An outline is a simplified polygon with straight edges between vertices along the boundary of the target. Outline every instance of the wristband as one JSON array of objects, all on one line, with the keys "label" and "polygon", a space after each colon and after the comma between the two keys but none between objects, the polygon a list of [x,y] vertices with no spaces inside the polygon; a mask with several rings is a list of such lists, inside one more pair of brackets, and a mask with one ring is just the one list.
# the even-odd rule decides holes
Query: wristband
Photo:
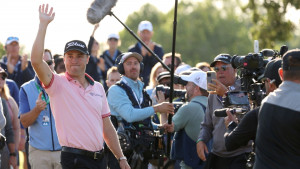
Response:
[{"label": "wristband", "polygon": [[126,160],[128,159],[124,156],[122,157],[121,157],[117,160],[120,162],[122,160]]},{"label": "wristband", "polygon": [[16,156],[16,153],[14,151],[13,153],[9,153],[9,156]]},{"label": "wristband", "polygon": [[195,142],[197,143],[201,141],[204,141],[200,138]]}]

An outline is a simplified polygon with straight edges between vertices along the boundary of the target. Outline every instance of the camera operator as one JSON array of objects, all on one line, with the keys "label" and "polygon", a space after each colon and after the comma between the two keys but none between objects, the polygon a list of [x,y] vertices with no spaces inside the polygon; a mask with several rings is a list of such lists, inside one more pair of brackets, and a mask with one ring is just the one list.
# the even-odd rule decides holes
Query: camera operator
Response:
[{"label": "camera operator", "polygon": [[[172,104],[164,102],[153,106],[150,105],[150,98],[148,94],[143,90],[144,83],[138,79],[140,74],[143,70],[143,64],[142,62],[143,58],[140,54],[133,52],[127,52],[129,53],[124,53],[119,56],[116,61],[119,73],[123,75],[120,81],[111,87],[108,91],[108,101],[112,116],[112,120],[114,124],[116,124],[116,120],[120,121],[124,124],[124,128],[127,129],[128,128],[133,129],[137,132],[141,133],[145,133],[144,129],[148,127],[151,129],[152,127],[151,118],[156,112],[165,113],[173,113],[174,108]],[[131,139],[136,139],[130,142],[137,142],[137,145],[127,153],[124,154],[133,158],[130,161],[132,166],[130,167],[135,168],[134,164],[137,160],[142,161],[141,168],[147,168],[148,164],[149,158],[147,154],[151,154],[150,150],[145,150],[145,145],[139,143],[144,135],[140,135],[139,138],[129,138]],[[135,156],[138,154],[139,159],[136,159],[131,156]]]},{"label": "camera operator", "polygon": [[180,164],[181,168],[198,168],[202,166],[202,162],[197,155],[196,144],[197,138],[200,131],[200,127],[199,123],[203,122],[206,107],[207,103],[207,95],[208,97],[206,78],[206,73],[202,71],[195,71],[188,75],[182,75],[180,78],[188,82],[186,86],[186,95],[188,102],[181,106],[172,118],[172,124],[163,124],[164,128],[169,132],[176,132],[174,136],[174,140],[172,145],[171,156],[174,159],[182,161]]},{"label": "camera operator", "polygon": [[283,81],[279,88],[267,96],[262,102],[259,113],[259,118],[256,139],[256,145],[255,149],[256,153],[256,160],[254,165],[254,169],[267,168],[286,169],[299,168],[300,156],[300,124],[299,126],[300,118],[300,106],[299,102],[300,94],[300,49],[295,49],[287,52],[283,55],[282,64],[282,68],[279,69],[279,75]]},{"label": "camera operator", "polygon": [[215,169],[238,169],[245,168],[246,161],[245,154],[251,152],[251,145],[245,146],[233,151],[227,151],[225,147],[225,143],[224,136],[226,129],[223,117],[216,117],[213,112],[217,109],[223,108],[222,101],[222,96],[228,91],[240,91],[240,81],[236,79],[236,71],[231,65],[231,56],[227,54],[221,54],[216,56],[214,60],[210,66],[213,67],[216,72],[216,76],[217,80],[213,80],[216,84],[216,85],[209,83],[208,85],[208,89],[212,89],[216,92],[211,92],[208,98],[208,105],[206,110],[204,122],[201,125],[202,128],[200,132],[199,137],[197,141],[197,148],[198,156],[204,161],[206,161],[206,157],[205,153],[208,153],[207,144],[210,139],[213,138],[212,152],[209,155],[206,163],[204,168]]},{"label": "camera operator", "polygon": [[[232,151],[240,147],[245,145],[251,140],[255,140],[256,133],[258,120],[258,115],[259,107],[257,107],[246,114],[237,126],[235,115],[233,115],[228,111],[225,113],[229,116],[225,117],[225,124],[228,128],[228,129],[224,136],[225,138],[225,144],[227,151]],[[278,71],[281,66],[282,61],[281,59],[277,59],[269,62],[266,66],[262,80],[264,83],[266,91],[266,95],[267,95],[271,92],[272,92],[278,88],[282,81],[281,80]]]}]

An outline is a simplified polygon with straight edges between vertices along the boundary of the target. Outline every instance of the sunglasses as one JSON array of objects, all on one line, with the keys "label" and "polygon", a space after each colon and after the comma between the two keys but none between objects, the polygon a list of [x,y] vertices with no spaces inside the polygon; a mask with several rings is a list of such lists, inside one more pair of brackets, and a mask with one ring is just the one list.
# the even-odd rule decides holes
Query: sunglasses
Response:
[{"label": "sunglasses", "polygon": [[4,80],[6,79],[6,76],[5,75],[1,75],[1,79]]},{"label": "sunglasses", "polygon": [[45,61],[49,66],[53,64],[53,60],[48,60],[46,61]]},{"label": "sunglasses", "polygon": [[221,70],[222,69],[224,71],[226,71],[229,66],[230,68],[230,65],[223,65],[220,67],[214,67],[214,71],[217,72]]},{"label": "sunglasses", "polygon": [[118,39],[114,38],[111,38],[107,40],[111,41],[118,41]]}]

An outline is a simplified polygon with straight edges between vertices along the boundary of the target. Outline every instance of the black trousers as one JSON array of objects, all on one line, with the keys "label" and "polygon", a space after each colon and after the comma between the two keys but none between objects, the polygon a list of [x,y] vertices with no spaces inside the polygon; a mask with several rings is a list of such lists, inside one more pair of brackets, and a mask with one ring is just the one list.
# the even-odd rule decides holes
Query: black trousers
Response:
[{"label": "black trousers", "polygon": [[204,169],[246,169],[246,165],[247,159],[249,153],[243,153],[243,154],[232,157],[221,157],[216,155],[212,153],[210,153],[208,157],[207,161],[205,164]]},{"label": "black trousers", "polygon": [[86,156],[62,151],[61,154],[61,164],[63,169],[103,169],[105,165],[104,158],[99,159],[95,160],[91,158]]}]

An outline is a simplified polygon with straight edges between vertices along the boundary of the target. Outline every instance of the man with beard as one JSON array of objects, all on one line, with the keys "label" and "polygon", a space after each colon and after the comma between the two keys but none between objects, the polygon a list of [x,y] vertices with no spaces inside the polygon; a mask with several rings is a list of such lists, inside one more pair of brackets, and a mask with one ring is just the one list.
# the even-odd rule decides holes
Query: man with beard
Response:
[{"label": "man with beard", "polygon": [[186,103],[180,107],[176,113],[172,118],[172,124],[164,124],[164,128],[169,132],[176,132],[173,141],[171,154],[172,158],[181,161],[180,166],[185,169],[198,168],[202,166],[202,162],[197,155],[196,143],[200,129],[200,124],[204,119],[207,102],[207,95],[208,97],[206,78],[206,73],[200,70],[192,72],[190,75],[182,75],[181,78],[188,82],[186,86],[186,95],[188,103]]},{"label": "man with beard", "polygon": [[149,160],[152,158],[152,153],[149,146],[147,144],[150,142],[145,142],[144,137],[150,137],[146,134],[146,131],[151,131],[153,127],[151,121],[151,116],[154,116],[156,112],[165,113],[172,113],[174,109],[172,104],[166,102],[158,104],[151,106],[149,102],[150,98],[149,96],[143,88],[144,85],[142,81],[139,80],[139,76],[143,69],[143,64],[142,62],[143,58],[140,54],[133,52],[128,52],[122,54],[118,57],[116,61],[119,73],[123,75],[120,81],[114,85],[109,88],[107,97],[112,116],[111,118],[114,124],[118,123],[124,125],[124,129],[133,129],[129,131],[135,133],[130,136],[136,136],[136,138],[131,137],[130,139],[134,140],[133,142],[138,144],[132,145],[133,149],[131,149],[124,154],[128,157],[131,157],[131,167],[134,168],[136,167],[135,162],[141,161],[141,168],[147,168]]},{"label": "man with beard", "polygon": [[217,79],[212,79],[216,84],[208,83],[208,89],[211,89],[215,92],[211,92],[208,98],[208,105],[206,110],[204,122],[201,125],[202,129],[201,129],[199,137],[197,141],[197,148],[198,156],[204,161],[206,161],[205,153],[208,153],[207,145],[206,145],[211,138],[213,139],[212,151],[209,156],[208,162],[207,162],[205,167],[215,169],[240,169],[245,168],[246,160],[245,153],[251,152],[251,145],[249,144],[232,151],[226,151],[224,136],[226,129],[224,122],[224,117],[216,117],[213,112],[217,109],[223,108],[222,102],[224,94],[229,91],[240,91],[240,81],[235,78],[236,71],[231,65],[231,56],[227,54],[219,54],[210,65],[215,70]]}]

